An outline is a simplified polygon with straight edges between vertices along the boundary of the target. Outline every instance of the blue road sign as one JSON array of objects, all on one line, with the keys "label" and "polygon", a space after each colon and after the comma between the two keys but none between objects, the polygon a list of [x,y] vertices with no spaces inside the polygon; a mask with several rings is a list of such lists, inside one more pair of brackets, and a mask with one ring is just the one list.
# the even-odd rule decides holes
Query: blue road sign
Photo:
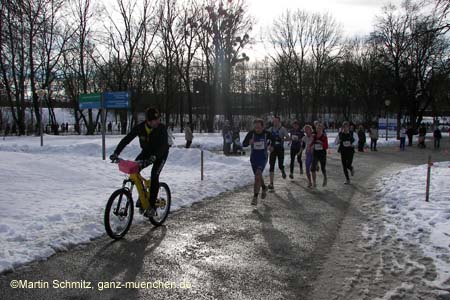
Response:
[{"label": "blue road sign", "polygon": [[101,107],[101,94],[99,93],[93,93],[89,94],[80,94],[79,97],[79,107],[81,110],[84,109],[100,109]]},{"label": "blue road sign", "polygon": [[396,131],[397,129],[397,119],[388,118],[388,123],[385,118],[380,118],[379,120],[378,129],[381,130],[386,130],[386,126],[388,126],[388,130],[391,131]]},{"label": "blue road sign", "polygon": [[129,107],[129,103],[130,93],[128,92],[105,92],[104,95],[104,107],[107,109],[114,109],[114,108],[118,109],[123,108],[127,108]]}]

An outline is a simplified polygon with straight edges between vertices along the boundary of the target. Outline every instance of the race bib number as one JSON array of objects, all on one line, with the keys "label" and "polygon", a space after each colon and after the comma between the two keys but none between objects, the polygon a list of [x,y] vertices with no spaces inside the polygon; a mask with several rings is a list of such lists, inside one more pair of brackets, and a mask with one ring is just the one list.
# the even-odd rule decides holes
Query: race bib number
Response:
[{"label": "race bib number", "polygon": [[344,147],[351,147],[352,145],[350,141],[344,141],[343,144]]},{"label": "race bib number", "polygon": [[265,148],[265,146],[264,141],[260,141],[258,142],[254,142],[253,147],[256,150],[264,150]]},{"label": "race bib number", "polygon": [[298,141],[299,139],[300,138],[296,135],[292,135],[292,140],[294,141]]},{"label": "race bib number", "polygon": [[323,145],[321,144],[316,144],[318,143],[314,144],[314,150],[319,150],[317,151],[322,150],[323,150]]}]

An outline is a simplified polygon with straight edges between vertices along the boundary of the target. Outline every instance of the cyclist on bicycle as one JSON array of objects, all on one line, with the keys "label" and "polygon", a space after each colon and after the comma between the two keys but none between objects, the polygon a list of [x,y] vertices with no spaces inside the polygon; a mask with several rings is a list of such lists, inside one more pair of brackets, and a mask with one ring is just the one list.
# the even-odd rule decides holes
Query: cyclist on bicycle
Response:
[{"label": "cyclist on bicycle", "polygon": [[[134,138],[138,136],[142,152],[136,157],[135,161],[142,161],[141,169],[142,169],[153,163],[151,174],[150,199],[149,199],[150,209],[146,212],[147,216],[156,216],[156,207],[155,205],[158,194],[159,186],[159,176],[163,168],[169,153],[168,136],[167,129],[160,121],[160,114],[158,110],[154,108],[147,108],[146,113],[146,121],[139,124],[134,127],[129,134],[124,137],[119,143],[114,152],[109,158],[113,161],[117,161],[121,152]],[[140,199],[137,200],[136,207],[141,207]]]}]

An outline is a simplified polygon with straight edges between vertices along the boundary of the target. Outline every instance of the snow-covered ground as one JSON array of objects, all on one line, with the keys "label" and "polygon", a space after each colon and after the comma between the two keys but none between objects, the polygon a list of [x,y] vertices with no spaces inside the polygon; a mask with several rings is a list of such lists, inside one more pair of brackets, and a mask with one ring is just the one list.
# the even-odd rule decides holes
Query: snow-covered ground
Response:
[{"label": "snow-covered ground", "polygon": [[[101,139],[97,136],[93,137],[77,136],[45,136],[45,146],[41,148],[39,137],[10,137],[0,143],[0,170],[2,186],[2,196],[0,200],[0,271],[14,268],[30,261],[47,258],[59,250],[63,250],[73,245],[87,242],[104,234],[103,219],[104,208],[109,195],[120,186],[125,175],[119,172],[117,165],[101,160]],[[172,148],[160,179],[170,185],[172,192],[172,211],[202,200],[250,183],[254,179],[247,157],[227,157],[205,150],[205,180],[200,182],[200,149]],[[121,157],[133,160],[140,151],[137,139],[124,150]],[[107,137],[107,154],[111,154],[121,137]],[[136,215],[135,221],[142,221],[143,217]],[[145,170],[142,174],[149,176],[150,170]]]},{"label": "snow-covered ground", "polygon": [[437,277],[427,282],[430,287],[440,289],[450,289],[450,283],[450,168],[450,162],[440,162],[433,165],[431,169],[430,201],[425,203],[425,193],[427,164],[405,169],[381,178],[377,185],[378,195],[384,203],[385,216],[386,236],[396,235],[394,237],[411,244],[419,246],[422,250],[424,256],[432,259],[436,268]]}]

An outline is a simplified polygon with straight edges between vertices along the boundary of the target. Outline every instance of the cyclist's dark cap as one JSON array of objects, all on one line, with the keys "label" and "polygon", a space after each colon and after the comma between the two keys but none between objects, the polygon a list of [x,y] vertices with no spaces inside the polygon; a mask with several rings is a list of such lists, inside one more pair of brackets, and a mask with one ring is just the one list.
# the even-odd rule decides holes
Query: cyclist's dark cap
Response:
[{"label": "cyclist's dark cap", "polygon": [[146,120],[150,121],[155,120],[159,118],[160,118],[160,112],[155,108],[147,108],[146,113]]}]

